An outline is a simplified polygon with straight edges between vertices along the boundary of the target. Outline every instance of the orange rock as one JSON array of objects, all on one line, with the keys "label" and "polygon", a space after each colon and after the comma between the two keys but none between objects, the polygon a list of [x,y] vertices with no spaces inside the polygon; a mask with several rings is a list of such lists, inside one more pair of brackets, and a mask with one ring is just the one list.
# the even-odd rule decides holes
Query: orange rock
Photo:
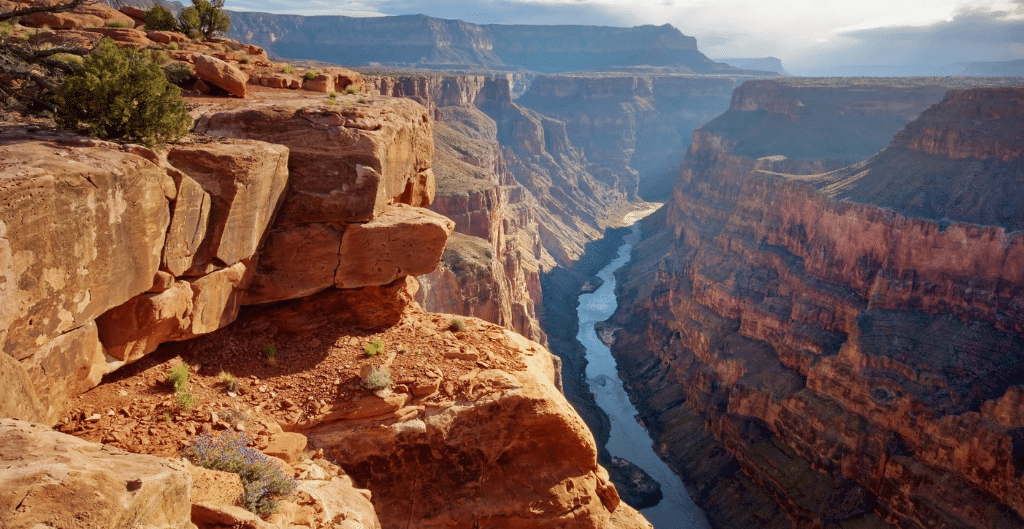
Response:
[{"label": "orange rock", "polygon": [[119,45],[124,46],[130,46],[138,48],[153,46],[154,44],[146,35],[144,31],[134,29],[105,27],[92,27],[90,28],[84,28],[83,31],[97,33],[110,38]]},{"label": "orange rock", "polygon": [[244,98],[246,94],[246,84],[248,80],[248,75],[220,59],[206,55],[199,55],[194,58],[196,69],[195,73],[197,77],[220,87],[232,94]]},{"label": "orange rock", "polygon": [[[146,34],[151,41],[162,44],[179,43],[185,43],[190,42],[190,38],[182,33],[170,31],[147,31]],[[178,50],[168,50],[173,53]]]}]

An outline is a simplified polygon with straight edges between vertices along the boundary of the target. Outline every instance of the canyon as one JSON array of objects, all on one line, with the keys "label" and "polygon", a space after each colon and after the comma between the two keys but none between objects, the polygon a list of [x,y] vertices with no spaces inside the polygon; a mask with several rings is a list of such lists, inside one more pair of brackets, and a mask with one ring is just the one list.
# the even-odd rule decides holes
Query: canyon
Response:
[{"label": "canyon", "polygon": [[[305,58],[314,41],[334,62],[357,53],[362,72],[310,64],[311,78],[285,73],[258,47],[220,39],[217,49],[182,42],[174,59],[236,73],[234,84],[212,72],[201,78],[240,97],[188,92],[197,137],[159,150],[86,139],[33,126],[5,124],[0,131],[0,293],[0,369],[10,382],[0,415],[36,423],[0,421],[0,436],[58,460],[47,474],[25,470],[43,463],[0,449],[13,490],[0,495],[7,526],[48,522],[46,501],[74,496],[77,481],[46,481],[69,472],[63,452],[98,454],[105,505],[129,507],[89,519],[131,520],[170,527],[202,526],[416,527],[648,527],[625,500],[644,502],[632,468],[607,454],[608,422],[589,390],[575,312],[576,295],[598,288],[594,274],[615,254],[624,215],[668,196],[666,207],[643,222],[644,238],[618,282],[619,312],[598,330],[610,346],[657,450],[679,475],[715,527],[1001,527],[1022,525],[1019,470],[1022,321],[1019,184],[1021,91],[1012,79],[795,79],[715,64],[672,26],[629,28],[483,26],[417,16],[343,21],[351,31],[325,34],[335,18],[235,13],[234,28],[278,54]],[[231,510],[231,498],[208,499],[199,470],[169,459],[197,432],[245,430],[257,448],[278,457],[303,490],[275,519],[259,520]],[[162,378],[183,359],[190,364],[197,408],[178,410]],[[361,382],[374,369],[391,369],[395,391],[370,393]],[[110,466],[136,451],[141,483]],[[238,394],[228,396],[217,376],[225,368],[240,376]],[[397,24],[408,40],[385,46],[383,24]],[[152,43],[165,36],[126,29],[114,36]],[[388,353],[373,357],[363,349],[378,339]],[[155,489],[173,499],[153,507]]]},{"label": "canyon", "polygon": [[[619,277],[619,311],[603,327],[633,397],[662,457],[681,475],[714,525],[725,527],[1015,527],[1024,524],[1019,496],[1019,423],[1014,414],[1021,383],[1021,245],[1019,204],[1004,196],[1010,178],[1019,189],[1021,88],[956,88],[929,109],[920,108],[940,87],[914,80],[875,83],[874,93],[907,92],[891,100],[871,96],[872,89],[855,80],[842,98],[841,80],[751,81],[736,91],[729,111],[696,132],[669,203],[644,223],[644,239],[635,247],[633,263]],[[872,157],[844,169],[840,141],[825,129],[796,126],[847,115],[834,127],[868,150],[857,125],[919,114]]]}]

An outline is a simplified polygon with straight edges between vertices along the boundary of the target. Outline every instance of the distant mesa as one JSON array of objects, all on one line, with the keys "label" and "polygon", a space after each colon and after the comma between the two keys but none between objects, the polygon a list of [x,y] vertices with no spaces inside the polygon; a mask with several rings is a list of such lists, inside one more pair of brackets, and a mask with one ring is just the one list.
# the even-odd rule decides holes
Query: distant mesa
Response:
[{"label": "distant mesa", "polygon": [[661,68],[687,73],[711,73],[734,72],[736,68],[712,61],[697,49],[696,39],[685,35],[671,25],[653,26],[649,25],[627,28],[596,26],[482,25],[418,15],[360,18],[337,16],[305,16],[231,11],[232,27],[227,36],[260,45],[278,57],[309,59],[337,64],[450,70],[456,68],[504,70],[528,70],[545,73],[629,68],[640,66]]}]

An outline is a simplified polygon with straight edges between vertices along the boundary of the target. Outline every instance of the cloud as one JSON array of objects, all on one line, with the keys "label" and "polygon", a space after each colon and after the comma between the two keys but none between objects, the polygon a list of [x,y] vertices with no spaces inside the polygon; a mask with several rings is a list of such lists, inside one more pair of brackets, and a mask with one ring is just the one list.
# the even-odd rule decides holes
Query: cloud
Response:
[{"label": "cloud", "polygon": [[922,26],[893,26],[840,32],[816,60],[808,61],[807,68],[829,71],[829,65],[931,65],[940,66],[966,62],[1014,60],[1024,58],[1024,17],[1018,15],[1024,8],[1024,0],[1014,0],[1018,7],[1011,11],[990,11],[964,8],[949,20]]}]

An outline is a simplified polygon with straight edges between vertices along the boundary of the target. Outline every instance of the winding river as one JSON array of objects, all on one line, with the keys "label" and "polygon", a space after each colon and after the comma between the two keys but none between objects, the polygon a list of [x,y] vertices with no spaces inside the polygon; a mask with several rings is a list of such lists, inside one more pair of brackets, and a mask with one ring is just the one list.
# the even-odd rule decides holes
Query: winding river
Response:
[{"label": "winding river", "polygon": [[703,513],[690,498],[682,482],[654,452],[651,439],[647,432],[635,419],[638,412],[629,400],[617,373],[616,364],[608,347],[600,341],[595,330],[595,323],[609,318],[617,307],[614,272],[629,261],[632,247],[640,238],[639,226],[634,225],[630,234],[625,237],[616,258],[597,274],[605,282],[595,292],[579,295],[579,333],[576,338],[586,349],[587,368],[586,373],[588,383],[599,407],[608,414],[611,424],[610,439],[606,447],[612,456],[628,460],[640,467],[660,483],[664,497],[658,505],[639,511],[658,529],[706,529],[710,527]]}]

